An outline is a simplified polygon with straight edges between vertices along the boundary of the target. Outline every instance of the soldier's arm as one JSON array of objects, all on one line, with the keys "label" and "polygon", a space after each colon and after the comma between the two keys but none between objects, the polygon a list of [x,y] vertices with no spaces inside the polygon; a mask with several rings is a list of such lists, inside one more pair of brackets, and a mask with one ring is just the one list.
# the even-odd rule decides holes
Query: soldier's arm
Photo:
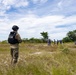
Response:
[{"label": "soldier's arm", "polygon": [[16,34],[16,38],[20,44],[22,41],[22,40],[19,34]]}]

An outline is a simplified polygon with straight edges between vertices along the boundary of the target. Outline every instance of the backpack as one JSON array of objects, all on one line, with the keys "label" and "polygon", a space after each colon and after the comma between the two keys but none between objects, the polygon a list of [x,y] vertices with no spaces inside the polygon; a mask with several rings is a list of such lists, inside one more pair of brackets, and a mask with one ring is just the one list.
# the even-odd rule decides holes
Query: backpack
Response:
[{"label": "backpack", "polygon": [[8,43],[13,44],[19,43],[17,39],[15,39],[16,33],[17,32],[10,32],[8,39]]}]

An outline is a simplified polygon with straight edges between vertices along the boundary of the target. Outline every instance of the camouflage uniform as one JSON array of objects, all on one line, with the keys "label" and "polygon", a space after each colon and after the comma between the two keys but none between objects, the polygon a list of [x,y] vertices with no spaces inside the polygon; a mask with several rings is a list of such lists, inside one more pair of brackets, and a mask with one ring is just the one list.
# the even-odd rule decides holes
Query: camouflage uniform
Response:
[{"label": "camouflage uniform", "polygon": [[11,62],[13,64],[17,63],[19,55],[19,44],[20,43],[22,42],[20,35],[16,32],[17,33],[15,37],[17,39],[19,43],[18,43],[14,44],[10,44],[11,49],[11,53],[10,51],[12,59]]}]

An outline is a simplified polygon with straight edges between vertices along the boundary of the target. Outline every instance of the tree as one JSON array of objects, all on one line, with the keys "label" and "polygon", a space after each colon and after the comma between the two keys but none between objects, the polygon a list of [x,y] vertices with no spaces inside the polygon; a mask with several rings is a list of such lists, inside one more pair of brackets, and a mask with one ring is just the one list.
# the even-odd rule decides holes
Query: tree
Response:
[{"label": "tree", "polygon": [[72,30],[74,31],[69,31],[67,34],[67,36],[71,39],[69,40],[76,41],[76,30]]},{"label": "tree", "polygon": [[69,37],[65,37],[64,39],[63,37],[63,42],[71,42],[72,41]]},{"label": "tree", "polygon": [[67,37],[63,38],[63,41],[66,42],[76,41],[76,30],[72,30],[74,31],[70,31],[67,33]]},{"label": "tree", "polygon": [[43,33],[39,33],[43,36],[43,40],[45,40],[45,42],[48,38],[48,33],[46,32],[41,32]]}]

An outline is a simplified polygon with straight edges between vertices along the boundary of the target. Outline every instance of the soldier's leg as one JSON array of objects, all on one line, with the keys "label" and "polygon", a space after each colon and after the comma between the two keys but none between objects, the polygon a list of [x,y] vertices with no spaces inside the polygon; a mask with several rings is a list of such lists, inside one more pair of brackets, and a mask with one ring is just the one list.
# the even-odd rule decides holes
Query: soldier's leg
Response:
[{"label": "soldier's leg", "polygon": [[10,51],[11,57],[11,64],[13,64],[13,60],[14,50],[12,47]]},{"label": "soldier's leg", "polygon": [[19,49],[17,48],[15,48],[14,51],[13,63],[16,64],[18,60],[19,53]]}]

